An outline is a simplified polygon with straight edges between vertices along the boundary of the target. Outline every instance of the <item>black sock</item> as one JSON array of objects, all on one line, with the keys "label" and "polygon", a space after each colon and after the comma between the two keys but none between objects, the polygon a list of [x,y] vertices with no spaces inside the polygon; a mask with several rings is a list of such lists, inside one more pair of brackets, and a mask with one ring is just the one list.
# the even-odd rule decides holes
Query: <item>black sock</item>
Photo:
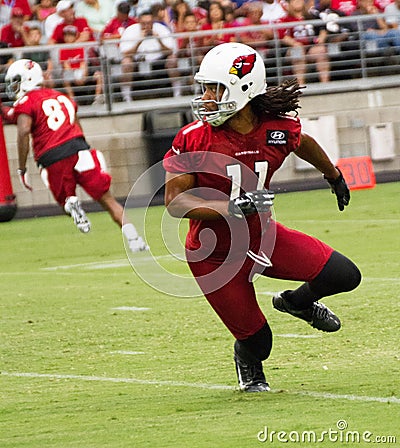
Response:
[{"label": "black sock", "polygon": [[270,354],[272,346],[272,332],[267,322],[258,332],[246,339],[242,340],[236,340],[234,346],[235,355],[244,363],[249,365],[253,365],[268,358]]},{"label": "black sock", "polygon": [[361,274],[356,265],[350,260],[335,250],[324,267],[314,280],[305,283],[295,290],[291,290],[283,292],[283,297],[292,304],[294,308],[301,309],[309,308],[313,303],[323,297],[355,289],[361,281]]}]

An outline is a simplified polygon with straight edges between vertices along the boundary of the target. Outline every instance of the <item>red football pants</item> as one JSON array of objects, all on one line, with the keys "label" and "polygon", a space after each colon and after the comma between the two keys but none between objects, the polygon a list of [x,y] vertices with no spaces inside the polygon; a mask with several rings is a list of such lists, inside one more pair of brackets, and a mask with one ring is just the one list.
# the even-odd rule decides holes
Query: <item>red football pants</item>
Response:
[{"label": "red football pants", "polygon": [[46,173],[45,177],[48,183],[48,187],[56,200],[63,207],[67,197],[76,195],[76,188],[79,184],[93,199],[97,201],[109,190],[111,183],[111,177],[107,172],[103,171],[97,156],[96,150],[90,150],[91,162],[86,170],[79,171],[75,168],[79,158],[78,153],[55,163],[44,169]]},{"label": "red football pants", "polygon": [[[266,319],[258,304],[251,276],[256,272],[268,277],[298,281],[312,281],[322,270],[334,250],[319,240],[303,233],[288,228],[276,222],[276,239],[271,257],[272,267],[260,268],[248,255],[245,260],[240,260],[228,263],[205,260],[197,262],[190,261],[190,253],[187,252],[188,264],[196,280],[208,301],[235,338],[240,340],[245,339],[259,331],[265,323]],[[265,248],[265,253],[270,253],[270,249]],[[264,247],[259,247],[261,252]]]}]

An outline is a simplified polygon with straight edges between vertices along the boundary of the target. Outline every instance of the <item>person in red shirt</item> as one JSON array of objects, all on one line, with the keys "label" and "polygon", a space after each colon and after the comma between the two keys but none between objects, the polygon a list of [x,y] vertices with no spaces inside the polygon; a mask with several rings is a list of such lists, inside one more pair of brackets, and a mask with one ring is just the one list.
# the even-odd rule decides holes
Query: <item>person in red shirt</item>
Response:
[{"label": "person in red shirt", "polygon": [[29,28],[24,25],[24,13],[22,9],[18,7],[14,7],[11,12],[10,23],[6,25],[1,28],[0,37],[1,42],[7,43],[9,47],[21,47],[29,44],[29,38],[28,34]]},{"label": "person in red shirt", "polygon": [[[329,82],[330,78],[330,63],[326,43],[327,33],[325,29],[316,27],[310,23],[302,23],[313,18],[306,9],[305,0],[288,0],[288,14],[278,22],[289,23],[291,27],[279,29],[279,36],[283,44],[288,47],[287,55],[290,57],[293,67],[293,71],[301,85],[305,85],[307,68],[307,63],[315,63],[318,74],[319,81],[323,83]],[[294,22],[301,22],[297,26]]]},{"label": "person in red shirt", "polygon": [[[82,47],[74,47],[70,48],[62,48],[59,53],[59,60],[63,70],[63,74],[64,86],[69,97],[73,99],[74,95],[72,87],[73,85],[78,86],[82,86],[86,84],[88,73],[88,65],[85,56],[85,49]],[[78,35],[78,31],[76,27],[72,25],[68,25],[64,27],[63,31],[65,43],[71,44],[76,42]]]},{"label": "person in red shirt", "polygon": [[126,28],[131,25],[137,23],[136,18],[130,17],[129,14],[130,10],[130,6],[128,2],[120,2],[117,7],[117,15],[108,22],[103,31],[101,35],[101,39],[119,39]]},{"label": "person in red shirt", "polygon": [[8,113],[9,121],[14,121],[17,125],[18,171],[22,184],[28,189],[32,190],[26,179],[26,163],[30,147],[30,136],[32,136],[34,158],[40,169],[42,178],[52,193],[55,199],[74,220],[75,224],[82,233],[90,232],[91,225],[76,195],[76,188],[78,184],[110,214],[113,219],[122,229],[130,249],[134,251],[146,250],[147,246],[138,234],[132,223],[123,223],[123,208],[110,193],[111,177],[105,170],[104,158],[100,152],[91,148],[86,141],[77,117],[77,103],[59,91],[42,87],[43,75],[39,64],[28,59],[20,59],[12,64],[6,73],[5,80],[8,93],[16,99],[12,111]]},{"label": "person in red shirt", "polygon": [[234,357],[240,390],[248,392],[264,392],[270,390],[263,371],[262,361],[269,357],[272,346],[272,333],[266,318],[258,304],[252,280],[255,275],[304,282],[299,288],[278,293],[272,298],[275,309],[306,321],[315,328],[327,332],[338,331],[341,325],[339,318],[318,300],[327,296],[355,289],[361,281],[361,274],[353,262],[318,239],[284,226],[273,219],[272,210],[274,195],[269,189],[270,179],[291,153],[309,162],[324,175],[336,197],[339,209],[343,210],[350,200],[350,192],[342,175],[316,141],[301,130],[300,118],[288,114],[297,111],[300,88],[296,80],[287,81],[280,86],[267,88],[264,63],[260,54],[246,44],[226,43],[215,47],[206,54],[194,79],[202,86],[203,95],[192,100],[192,109],[197,120],[183,127],[177,134],[164,158],[164,167],[166,171],[165,202],[168,211],[174,218],[189,218],[189,230],[186,240],[186,257],[190,268],[205,297],[235,338]]},{"label": "person in red shirt", "polygon": [[48,43],[49,45],[59,43],[65,43],[63,30],[66,25],[75,26],[79,33],[78,37],[76,42],[80,42],[95,41],[94,37],[93,32],[90,28],[86,19],[82,17],[75,17],[75,11],[74,13],[73,3],[69,0],[60,0],[56,7],[56,12],[64,21],[58,24],[54,30],[53,35],[49,38]]},{"label": "person in red shirt", "polygon": [[[227,28],[232,28],[231,24],[227,22],[224,9],[220,3],[216,1],[212,1],[209,6],[207,23],[201,25],[200,30],[204,31],[211,30],[221,30]],[[205,35],[203,38],[202,45],[204,53],[211,48],[218,44],[223,43],[231,42],[235,41],[235,35],[232,33],[222,33],[220,34],[215,34]]]},{"label": "person in red shirt", "polygon": [[[59,60],[63,69],[63,74],[64,86],[70,98],[74,98],[73,86],[83,86],[88,82],[89,66],[84,47],[72,47],[70,48],[62,48],[59,53]],[[101,70],[97,70],[92,74],[96,82],[94,105],[104,104],[103,85],[103,78]],[[78,32],[76,27],[71,25],[66,25],[63,30],[65,43],[72,44],[77,42]]]}]

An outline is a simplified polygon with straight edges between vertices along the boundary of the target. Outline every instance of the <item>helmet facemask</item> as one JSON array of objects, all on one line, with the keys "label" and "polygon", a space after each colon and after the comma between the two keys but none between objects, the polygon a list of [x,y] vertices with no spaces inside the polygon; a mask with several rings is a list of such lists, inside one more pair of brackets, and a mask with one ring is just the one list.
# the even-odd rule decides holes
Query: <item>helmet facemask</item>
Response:
[{"label": "helmet facemask", "polygon": [[[193,99],[192,102],[192,111],[196,118],[202,121],[205,121],[214,126],[219,126],[225,122],[229,118],[237,112],[237,103],[233,100],[229,100],[229,89],[224,84],[217,82],[205,82],[199,81],[202,93],[202,95]],[[205,93],[207,86],[211,84],[216,86],[215,100],[204,100],[202,99]],[[215,111],[206,106],[208,106],[212,103],[216,105]]]},{"label": "helmet facemask", "polygon": [[5,80],[6,84],[6,92],[9,99],[14,100],[18,98],[19,97],[19,93],[21,90],[21,77],[20,75],[16,75],[14,76],[9,78]]}]

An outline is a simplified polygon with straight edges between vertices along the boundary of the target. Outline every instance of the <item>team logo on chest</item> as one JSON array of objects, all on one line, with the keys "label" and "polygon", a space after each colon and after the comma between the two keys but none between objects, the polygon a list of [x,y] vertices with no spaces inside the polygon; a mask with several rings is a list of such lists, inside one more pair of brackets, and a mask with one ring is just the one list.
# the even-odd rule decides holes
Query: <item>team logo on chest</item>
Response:
[{"label": "team logo on chest", "polygon": [[267,130],[266,141],[268,146],[269,145],[286,145],[288,142],[289,132],[286,130]]}]

